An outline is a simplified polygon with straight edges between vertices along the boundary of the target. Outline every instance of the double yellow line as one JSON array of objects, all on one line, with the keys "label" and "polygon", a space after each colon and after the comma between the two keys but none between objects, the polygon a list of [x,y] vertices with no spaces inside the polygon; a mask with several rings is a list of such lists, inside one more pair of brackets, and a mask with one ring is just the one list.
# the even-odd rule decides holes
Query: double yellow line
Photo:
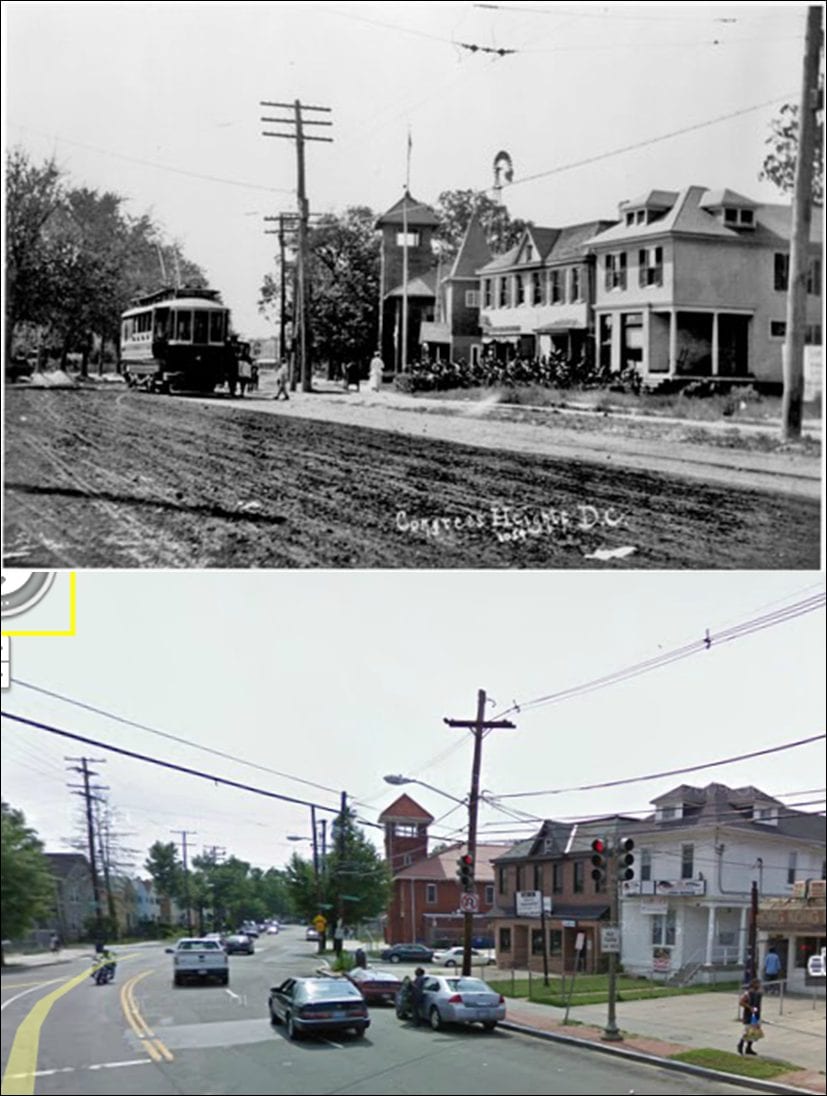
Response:
[{"label": "double yellow line", "polygon": [[160,1039],[156,1037],[143,1018],[134,999],[134,988],[142,979],[154,972],[150,971],[146,971],[134,976],[122,985],[120,992],[120,1000],[122,1009],[130,1026],[140,1042],[143,1048],[153,1061],[160,1062],[164,1060],[168,1062],[173,1061],[174,1056]]}]

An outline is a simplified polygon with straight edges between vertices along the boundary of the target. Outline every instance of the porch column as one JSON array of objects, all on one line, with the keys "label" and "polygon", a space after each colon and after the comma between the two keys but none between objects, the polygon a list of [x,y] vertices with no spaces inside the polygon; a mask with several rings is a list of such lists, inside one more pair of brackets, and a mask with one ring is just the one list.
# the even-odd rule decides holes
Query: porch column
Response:
[{"label": "porch column", "polygon": [[643,345],[641,349],[642,355],[641,367],[644,376],[649,375],[649,367],[651,358],[650,351],[650,325],[651,309],[647,306],[643,312],[643,318],[642,341]]},{"label": "porch column", "polygon": [[712,321],[712,376],[719,376],[719,313],[714,310]]},{"label": "porch column", "polygon": [[669,314],[669,376],[674,376],[676,372],[677,354],[677,325],[676,310],[672,307]]},{"label": "porch column", "polygon": [[708,906],[708,917],[706,947],[705,962],[705,966],[711,966],[713,961],[713,953],[715,932],[716,912],[714,905]]}]

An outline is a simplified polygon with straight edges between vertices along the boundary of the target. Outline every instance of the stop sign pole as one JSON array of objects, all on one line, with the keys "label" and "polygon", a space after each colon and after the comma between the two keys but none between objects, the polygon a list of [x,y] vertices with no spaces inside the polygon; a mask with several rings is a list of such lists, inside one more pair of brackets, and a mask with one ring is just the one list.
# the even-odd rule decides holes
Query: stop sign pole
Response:
[{"label": "stop sign pole", "polygon": [[[474,736],[471,790],[469,798],[469,815],[467,849],[468,854],[471,858],[471,877],[465,885],[465,893],[476,894],[475,870],[476,866],[477,828],[482,741],[485,731],[496,729],[515,729],[515,725],[508,720],[485,721],[484,717],[487,698],[485,690],[478,690],[477,715],[475,720],[457,720],[445,718],[443,722],[450,727],[471,730]],[[462,972],[465,977],[471,975],[471,945],[474,911],[466,906],[461,897],[461,905],[464,915],[463,967]]]}]

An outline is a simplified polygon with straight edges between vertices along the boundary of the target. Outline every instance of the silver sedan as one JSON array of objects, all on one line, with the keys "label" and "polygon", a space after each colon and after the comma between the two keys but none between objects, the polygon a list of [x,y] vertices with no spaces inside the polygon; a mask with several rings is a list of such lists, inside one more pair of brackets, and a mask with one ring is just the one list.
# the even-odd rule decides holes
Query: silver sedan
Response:
[{"label": "silver sedan", "polygon": [[435,976],[427,975],[424,981],[422,994],[421,1013],[435,1031],[447,1023],[481,1023],[486,1030],[493,1030],[498,1022],[505,1019],[506,1009],[504,996],[491,990],[483,980],[471,977],[453,976]]}]

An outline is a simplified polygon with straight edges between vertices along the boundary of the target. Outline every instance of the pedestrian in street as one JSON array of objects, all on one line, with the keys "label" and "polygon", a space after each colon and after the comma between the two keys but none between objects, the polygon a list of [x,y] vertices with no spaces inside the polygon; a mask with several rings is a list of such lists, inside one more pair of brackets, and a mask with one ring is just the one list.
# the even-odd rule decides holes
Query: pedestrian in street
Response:
[{"label": "pedestrian in street", "polygon": [[754,1043],[763,1038],[763,1032],[761,1024],[761,1009],[762,999],[761,984],[758,979],[753,979],[744,990],[739,1000],[744,1028],[743,1034],[737,1045],[738,1054],[755,1055]]},{"label": "pedestrian in street", "polygon": [[51,938],[50,943],[50,948],[53,954],[56,954],[60,949],[60,939],[57,933],[54,933]]},{"label": "pedestrian in street", "polygon": [[413,1019],[416,1026],[420,1025],[423,1019],[422,1014],[424,995],[425,972],[422,967],[415,968],[415,976],[411,988]]},{"label": "pedestrian in street", "polygon": [[288,367],[286,361],[281,361],[275,374],[276,386],[276,392],[274,399],[278,400],[283,396],[284,400],[289,400],[288,385],[289,378],[288,371]]},{"label": "pedestrian in street", "polygon": [[377,349],[370,363],[370,391],[380,392],[383,378],[384,366],[380,350]]},{"label": "pedestrian in street", "polygon": [[241,397],[243,397],[252,379],[252,363],[247,357],[241,357],[238,363],[238,379]]},{"label": "pedestrian in street", "polygon": [[768,993],[774,993],[778,994],[780,990],[779,980],[782,972],[782,963],[774,945],[769,950],[765,958],[764,969],[764,979]]}]

